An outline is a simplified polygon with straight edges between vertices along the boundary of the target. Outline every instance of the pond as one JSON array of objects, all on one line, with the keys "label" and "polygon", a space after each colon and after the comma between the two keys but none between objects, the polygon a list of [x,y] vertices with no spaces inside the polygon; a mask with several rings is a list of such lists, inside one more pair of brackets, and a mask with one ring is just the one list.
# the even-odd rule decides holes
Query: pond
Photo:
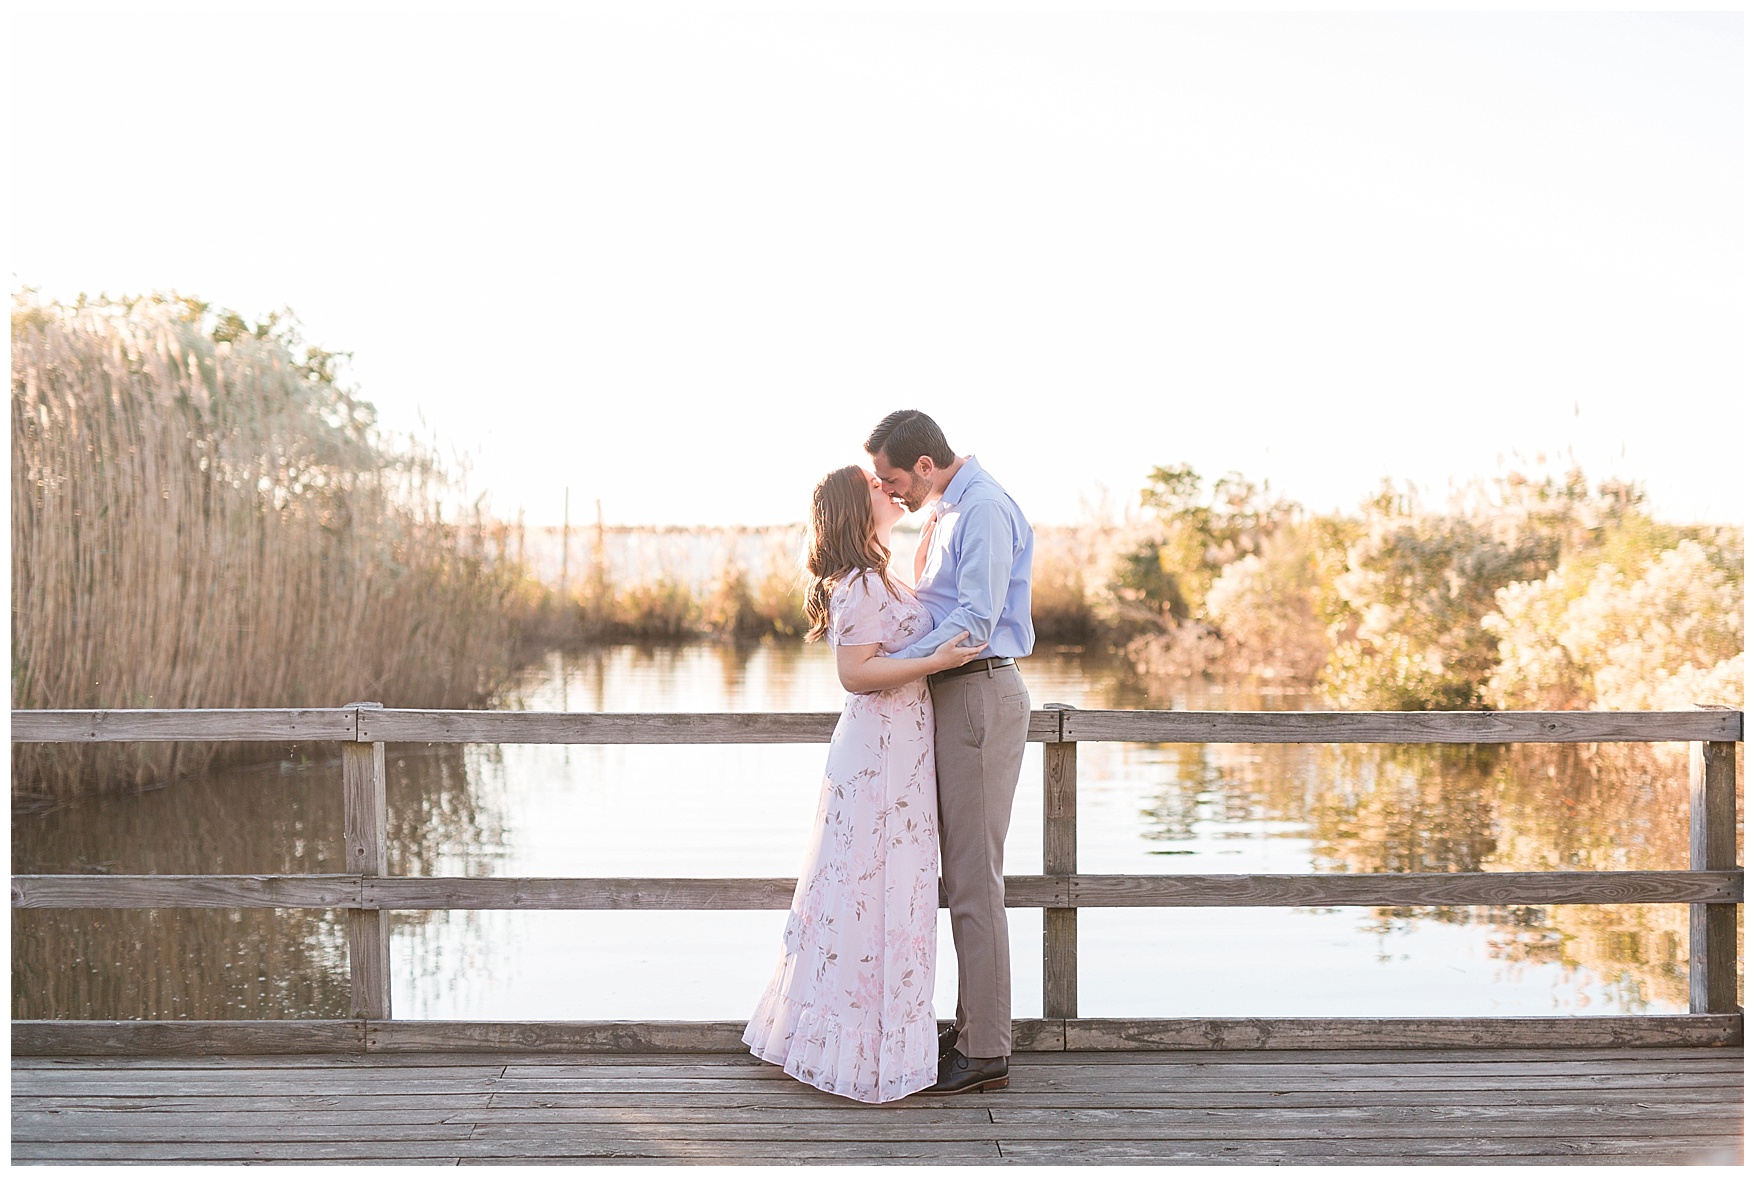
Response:
[{"label": "pond", "polygon": [[[1267,873],[1686,868],[1689,850],[1685,745],[1480,747],[1083,744],[1079,752],[1079,869],[1092,873]],[[1590,907],[1084,910],[1079,917],[1079,1011],[1089,1017],[1542,1015],[1685,1012],[1687,1005],[1687,907],[1679,904]],[[791,876],[797,872],[814,812],[824,746],[391,746],[387,751],[392,873],[477,876]],[[393,913],[391,957],[396,1017],[482,1020],[747,1018],[778,955],[785,912],[457,912]],[[315,911],[13,911],[13,1017],[252,1018],[347,1016],[348,973],[340,913]],[[333,745],[283,748],[279,758],[132,795],[13,816],[14,873],[322,873],[343,869],[340,762]],[[825,647],[696,645],[554,653],[522,673],[497,706],[586,711],[801,711],[838,709],[843,697]],[[1296,710],[1317,705],[1303,693],[1200,681],[1152,688],[1111,655],[1046,650],[1024,663],[1034,705]],[[1006,849],[1008,874],[1041,871],[1041,745],[1029,747]],[[1041,1015],[1041,913],[1011,910],[1016,1017]],[[955,961],[943,913],[936,1008],[954,1008]]]}]

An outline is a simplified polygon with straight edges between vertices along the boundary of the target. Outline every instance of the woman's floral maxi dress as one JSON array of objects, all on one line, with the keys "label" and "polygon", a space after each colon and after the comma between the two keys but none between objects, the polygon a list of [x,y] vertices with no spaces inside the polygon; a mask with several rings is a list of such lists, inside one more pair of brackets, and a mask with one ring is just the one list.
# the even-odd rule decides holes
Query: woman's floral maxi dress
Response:
[{"label": "woman's floral maxi dress", "polygon": [[[756,1055],[821,1090],[867,1102],[891,1101],[931,1085],[937,1078],[937,1026],[932,1004],[937,932],[938,854],[932,703],[923,678],[888,691],[849,695],[831,740],[812,846],[802,869],[784,933],[784,953],[742,1038]],[[904,586],[893,597],[875,573],[853,574],[831,592],[828,638],[832,646],[878,643],[886,654],[901,650],[932,626],[927,612]]]}]

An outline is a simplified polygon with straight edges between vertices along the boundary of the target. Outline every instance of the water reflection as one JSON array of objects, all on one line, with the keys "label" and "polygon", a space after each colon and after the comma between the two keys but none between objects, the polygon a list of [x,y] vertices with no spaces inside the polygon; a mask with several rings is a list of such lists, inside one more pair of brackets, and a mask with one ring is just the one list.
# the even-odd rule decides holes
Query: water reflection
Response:
[{"label": "water reflection", "polygon": [[[1081,745],[1079,868],[1092,873],[1265,873],[1684,868],[1687,864],[1686,750],[1675,746],[1433,746]],[[1187,1016],[1669,1012],[1686,1008],[1687,909],[1684,905],[1536,908],[1091,910],[1080,915],[1081,1011],[1090,1016]],[[822,746],[820,745],[389,747],[390,871],[409,875],[788,875],[796,869],[815,804]],[[468,912],[394,913],[392,959],[399,1017],[500,1018],[743,1017],[774,960],[782,913]],[[13,1017],[336,1017],[347,1011],[346,949],[335,913],[290,911],[18,912],[13,918]],[[15,873],[298,873],[342,870],[340,762],[309,746],[269,763],[112,800],[13,816]],[[527,709],[645,711],[800,711],[837,709],[842,696],[824,648],[694,646],[552,655],[519,678],[500,705]],[[1117,659],[1065,650],[1031,658],[1026,674],[1036,706],[1298,709],[1309,699],[1232,684],[1143,684]],[[1040,747],[1028,753],[1006,855],[1013,874],[1040,870]],[[1040,913],[1011,911],[1018,1016],[1039,1008]],[[948,1010],[954,959],[945,936],[938,1000]]]},{"label": "water reflection", "polygon": [[[344,1017],[349,1007],[345,938],[339,912],[300,910],[165,909],[161,910],[14,910],[12,920],[13,1018]],[[283,761],[224,770],[154,790],[41,811],[13,813],[13,873],[176,874],[268,874],[341,873],[345,868],[340,761],[331,748],[293,748]],[[504,853],[503,792],[493,788],[496,748],[391,746],[387,756],[386,786],[390,825],[389,868],[392,873],[484,875]],[[411,912],[394,915],[398,925],[419,925],[439,913]]]}]

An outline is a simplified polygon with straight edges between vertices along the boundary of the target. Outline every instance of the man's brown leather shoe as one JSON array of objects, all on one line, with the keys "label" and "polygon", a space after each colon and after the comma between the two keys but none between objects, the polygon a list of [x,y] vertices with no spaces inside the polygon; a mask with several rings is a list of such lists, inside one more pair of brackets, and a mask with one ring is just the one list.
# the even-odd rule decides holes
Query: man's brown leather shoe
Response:
[{"label": "man's brown leather shoe", "polygon": [[940,1060],[937,1083],[924,1090],[925,1094],[952,1094],[974,1089],[984,1091],[1000,1089],[1009,1086],[1009,1059],[1005,1057],[986,1059],[972,1059],[953,1048],[950,1054]]}]

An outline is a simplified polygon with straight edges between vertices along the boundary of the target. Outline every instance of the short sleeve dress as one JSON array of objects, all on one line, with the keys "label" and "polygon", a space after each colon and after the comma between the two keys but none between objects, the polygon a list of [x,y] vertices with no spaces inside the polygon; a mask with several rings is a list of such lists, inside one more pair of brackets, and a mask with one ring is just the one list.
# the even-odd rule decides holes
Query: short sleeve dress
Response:
[{"label": "short sleeve dress", "polygon": [[[814,832],[785,927],[783,955],[742,1038],[754,1054],[821,1090],[872,1103],[897,1099],[933,1084],[937,1078],[937,1026],[932,1004],[938,912],[938,846],[932,703],[922,678],[891,690],[848,696],[831,739]],[[831,592],[828,638],[832,646],[878,643],[886,655],[901,650],[932,627],[928,612],[903,585],[893,595],[874,572],[852,575]]]}]

